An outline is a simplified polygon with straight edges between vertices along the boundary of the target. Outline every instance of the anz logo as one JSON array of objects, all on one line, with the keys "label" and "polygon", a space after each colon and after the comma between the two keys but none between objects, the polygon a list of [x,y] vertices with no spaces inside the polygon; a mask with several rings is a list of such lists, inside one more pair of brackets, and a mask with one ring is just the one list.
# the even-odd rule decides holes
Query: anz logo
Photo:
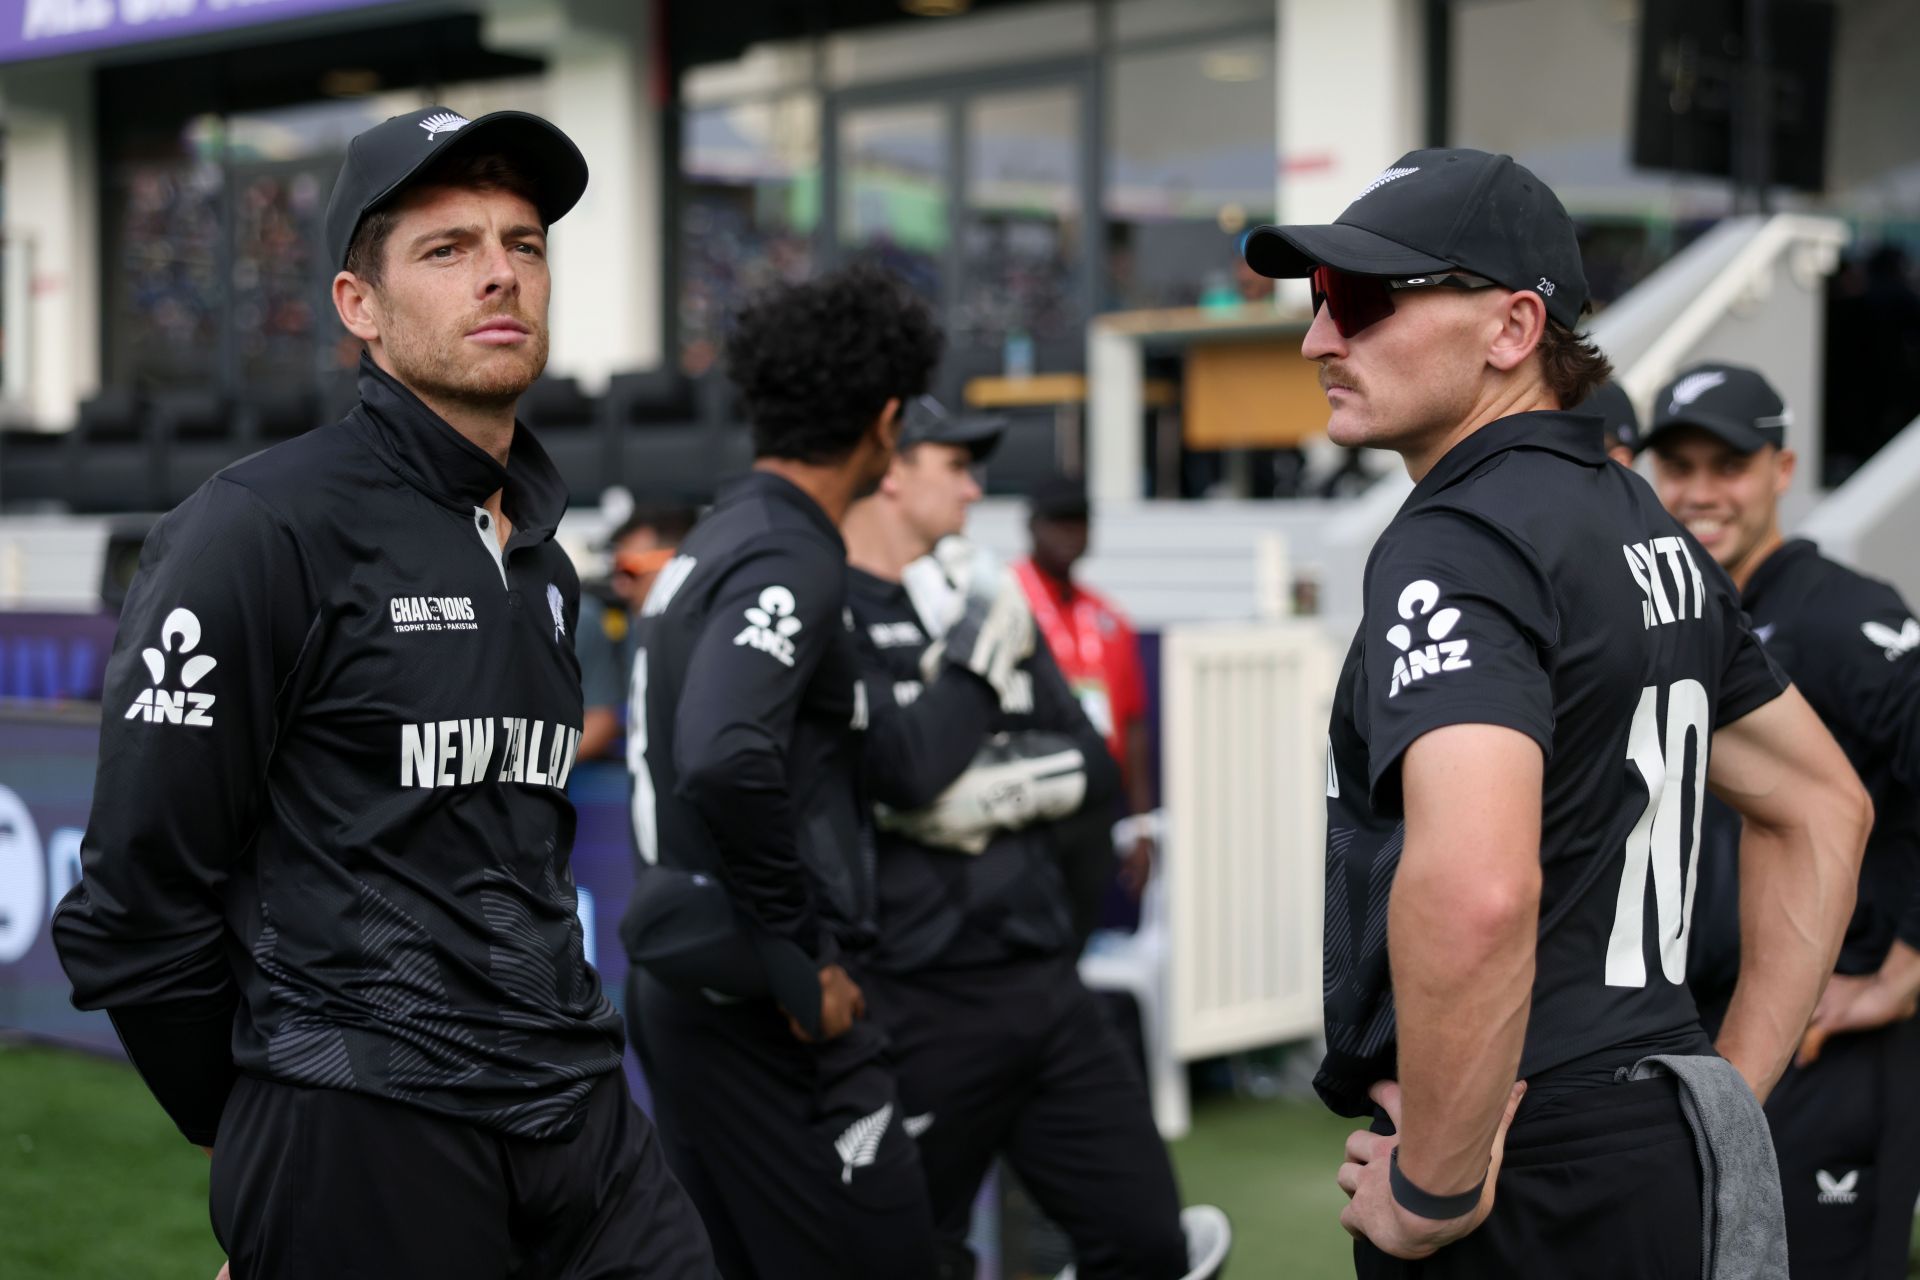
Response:
[{"label": "anz logo", "polygon": [[[194,691],[196,686],[218,665],[216,659],[206,653],[188,657],[199,645],[203,633],[197,616],[186,608],[176,608],[167,616],[160,635],[160,648],[147,647],[141,652],[153,686],[141,692],[127,710],[124,719],[139,718],[148,723],[183,724],[190,727],[212,727],[211,713],[215,700],[214,694]],[[178,674],[179,689],[164,688],[170,656],[183,657]]]},{"label": "anz logo", "polygon": [[[1455,608],[1436,608],[1440,600],[1440,590],[1432,580],[1421,579],[1408,584],[1398,599],[1398,616],[1405,621],[1391,627],[1385,636],[1397,651],[1388,698],[1396,696],[1403,688],[1433,674],[1470,668],[1468,640],[1450,638],[1461,619],[1461,611]],[[1425,619],[1424,644],[1416,646],[1413,632],[1406,623]]]}]

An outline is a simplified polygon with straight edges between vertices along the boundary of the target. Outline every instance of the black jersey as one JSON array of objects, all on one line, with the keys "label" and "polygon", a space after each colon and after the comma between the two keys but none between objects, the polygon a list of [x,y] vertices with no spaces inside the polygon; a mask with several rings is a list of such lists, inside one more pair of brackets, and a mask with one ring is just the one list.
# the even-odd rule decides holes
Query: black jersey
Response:
[{"label": "black jersey", "polygon": [[1695,1046],[1701,1035],[1685,981],[1687,926],[1710,733],[1777,696],[1785,684],[1746,625],[1730,582],[1635,475],[1608,462],[1594,417],[1541,411],[1495,421],[1454,446],[1419,483],[1374,548],[1366,569],[1364,616],[1340,677],[1330,731],[1324,983],[1328,1053],[1316,1085],[1340,1113],[1365,1114],[1370,1083],[1395,1074],[1395,1026],[1387,947],[1387,900],[1404,839],[1398,766],[1407,747],[1426,732],[1460,722],[1506,726],[1530,736],[1545,753],[1541,854],[1543,876],[1535,983],[1520,1072],[1528,1078],[1617,1049],[1624,1063],[1641,1052]]},{"label": "black jersey", "polygon": [[850,602],[873,714],[867,747],[867,776],[874,801],[903,811],[928,806],[967,769],[991,734],[1038,730],[1063,735],[1078,746],[1085,762],[1086,794],[1074,817],[998,832],[977,856],[934,848],[892,831],[877,833],[881,939],[869,963],[876,969],[904,973],[933,968],[955,968],[1070,952],[1078,946],[1113,860],[1110,830],[1120,782],[1117,767],[1043,643],[1023,665],[1025,698],[1005,709],[989,685],[966,670],[951,667],[927,685],[920,662],[931,642],[904,586],[850,568]]},{"label": "black jersey", "polygon": [[845,547],[836,526],[810,497],[783,478],[757,471],[729,484],[654,583],[637,626],[630,704],[636,847],[643,863],[716,877],[758,926],[819,962],[871,945],[874,929],[870,819],[860,787],[861,736],[867,717],[846,603]]},{"label": "black jersey", "polygon": [[[579,737],[583,706],[571,636],[579,607],[576,572],[553,536],[566,502],[561,479],[529,431],[517,430],[504,469],[368,360],[362,361],[359,406],[343,420],[225,468],[153,528],[126,602],[106,680],[97,786],[83,849],[83,879],[56,911],[53,934],[80,1007],[108,1009],[157,1096],[189,1135],[211,1143],[232,1066],[277,1083],[367,1092],[520,1136],[551,1136],[575,1121],[596,1077],[620,1065],[620,1022],[585,957],[569,863],[576,817],[564,789]],[[503,551],[481,502],[500,489],[513,532]]]},{"label": "black jersey", "polygon": [[[1864,975],[1879,968],[1895,938],[1920,948],[1920,652],[1920,625],[1894,588],[1825,558],[1810,541],[1794,540],[1782,545],[1757,567],[1741,598],[1766,649],[1790,676],[1842,748],[1874,801],[1874,823],[1862,862],[1856,906],[1837,964],[1839,972]],[[1713,852],[1702,865],[1702,906],[1711,899],[1717,910],[1700,918],[1691,980],[1703,1002],[1725,1003],[1738,967],[1737,861],[1738,817],[1722,807],[1709,806],[1706,837]]]}]

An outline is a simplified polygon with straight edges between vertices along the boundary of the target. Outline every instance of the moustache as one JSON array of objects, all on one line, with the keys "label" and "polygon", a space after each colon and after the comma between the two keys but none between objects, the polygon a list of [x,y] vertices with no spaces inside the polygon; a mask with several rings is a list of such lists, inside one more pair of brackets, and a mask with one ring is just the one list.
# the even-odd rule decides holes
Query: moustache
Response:
[{"label": "moustache", "polygon": [[1318,374],[1318,380],[1323,392],[1336,388],[1357,391],[1356,381],[1344,367],[1332,362],[1321,364]]}]

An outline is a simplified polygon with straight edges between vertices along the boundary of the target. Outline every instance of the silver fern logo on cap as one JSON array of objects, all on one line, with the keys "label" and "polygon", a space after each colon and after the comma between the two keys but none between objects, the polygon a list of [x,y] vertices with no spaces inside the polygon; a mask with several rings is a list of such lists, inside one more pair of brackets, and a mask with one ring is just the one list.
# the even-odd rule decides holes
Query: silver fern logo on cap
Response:
[{"label": "silver fern logo on cap", "polygon": [[427,132],[430,140],[436,140],[440,134],[454,132],[471,122],[465,118],[449,111],[431,115],[418,123]]}]

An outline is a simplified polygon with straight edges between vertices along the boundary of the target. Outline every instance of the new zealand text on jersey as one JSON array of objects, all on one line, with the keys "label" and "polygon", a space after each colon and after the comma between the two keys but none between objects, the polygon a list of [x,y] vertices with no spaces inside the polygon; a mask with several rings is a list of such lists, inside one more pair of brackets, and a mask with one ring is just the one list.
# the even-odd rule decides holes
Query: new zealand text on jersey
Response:
[{"label": "new zealand text on jersey", "polygon": [[[569,726],[516,717],[485,717],[401,725],[401,786],[426,788],[464,786],[493,781],[564,787],[575,760],[581,730]],[[499,749],[498,764],[494,768],[496,745]]]},{"label": "new zealand text on jersey", "polygon": [[[1705,615],[1706,597],[1704,580],[1685,538],[1664,535],[1649,542],[1623,545],[1623,552],[1635,580],[1643,594],[1643,623],[1646,628],[1679,621],[1702,619]],[[1669,578],[1672,592],[1669,596]]]}]

